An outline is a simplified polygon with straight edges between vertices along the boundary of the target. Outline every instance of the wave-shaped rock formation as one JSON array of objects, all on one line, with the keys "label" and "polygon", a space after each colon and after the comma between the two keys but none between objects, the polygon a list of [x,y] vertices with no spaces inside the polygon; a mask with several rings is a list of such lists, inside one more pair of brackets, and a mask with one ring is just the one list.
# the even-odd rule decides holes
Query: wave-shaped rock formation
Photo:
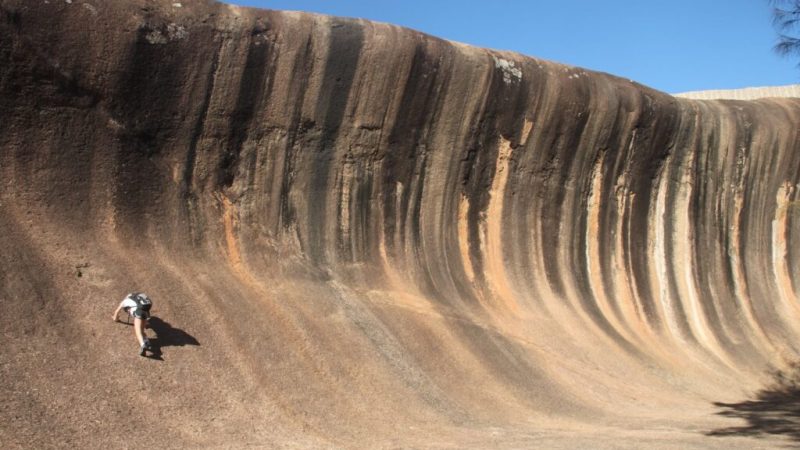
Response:
[{"label": "wave-shaped rock formation", "polygon": [[[676,98],[624,79],[500,51],[473,48],[391,25],[299,13],[247,9],[205,1],[0,0],[0,327],[0,440],[3,448],[90,447],[407,447],[458,448],[751,447],[759,427],[720,415],[719,405],[745,400],[796,359],[800,348],[798,186],[800,175],[800,99],[704,102]],[[123,294],[143,289],[154,298],[162,361],[139,357],[131,329],[108,319]]]}]

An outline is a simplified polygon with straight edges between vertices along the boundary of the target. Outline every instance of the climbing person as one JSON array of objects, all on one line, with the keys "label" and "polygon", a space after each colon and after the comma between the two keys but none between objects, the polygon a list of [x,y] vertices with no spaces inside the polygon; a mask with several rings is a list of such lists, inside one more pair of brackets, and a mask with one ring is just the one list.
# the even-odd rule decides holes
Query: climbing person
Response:
[{"label": "climbing person", "polygon": [[130,293],[122,300],[112,316],[112,320],[117,322],[120,310],[124,310],[135,319],[133,324],[135,335],[140,346],[139,356],[145,356],[146,351],[153,352],[153,349],[145,333],[145,329],[148,325],[152,303],[151,299],[145,293]]}]

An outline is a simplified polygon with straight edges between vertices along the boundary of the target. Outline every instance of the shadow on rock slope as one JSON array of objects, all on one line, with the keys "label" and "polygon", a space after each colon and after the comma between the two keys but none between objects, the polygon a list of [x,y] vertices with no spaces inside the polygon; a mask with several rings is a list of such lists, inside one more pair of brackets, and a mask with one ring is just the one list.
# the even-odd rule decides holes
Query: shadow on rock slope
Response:
[{"label": "shadow on rock slope", "polygon": [[777,435],[786,437],[792,440],[800,442],[800,362],[794,362],[789,369],[776,371],[773,375],[773,379],[769,386],[757,392],[753,399],[732,403],[717,402],[713,404],[722,410],[716,414],[726,417],[744,420],[746,425],[721,428],[708,432],[709,436],[754,436]]}]

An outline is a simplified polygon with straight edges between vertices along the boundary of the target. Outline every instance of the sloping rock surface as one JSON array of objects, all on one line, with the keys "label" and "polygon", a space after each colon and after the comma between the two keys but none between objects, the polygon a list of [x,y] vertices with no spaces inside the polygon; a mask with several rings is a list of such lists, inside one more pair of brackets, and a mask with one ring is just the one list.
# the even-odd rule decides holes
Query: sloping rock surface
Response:
[{"label": "sloping rock surface", "polygon": [[[769,373],[790,368],[800,349],[798,182],[800,177],[800,100],[698,101],[676,98],[623,79],[509,53],[465,46],[387,24],[298,13],[253,10],[204,1],[0,0],[0,448],[252,447],[597,448],[693,448],[770,445],[798,436],[784,431],[799,419],[783,403],[770,430],[755,415],[750,428],[729,409],[769,383]],[[124,294],[144,290],[154,299],[160,359],[139,358],[131,329],[109,319]],[[768,430],[772,441],[750,440]]]}]

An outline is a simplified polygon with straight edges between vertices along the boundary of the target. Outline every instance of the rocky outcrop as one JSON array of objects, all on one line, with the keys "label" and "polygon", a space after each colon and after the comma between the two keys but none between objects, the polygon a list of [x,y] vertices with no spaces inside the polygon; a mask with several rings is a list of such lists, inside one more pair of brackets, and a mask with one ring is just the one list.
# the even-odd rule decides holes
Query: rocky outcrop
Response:
[{"label": "rocky outcrop", "polygon": [[[0,213],[3,315],[2,396],[0,438],[11,445],[129,446],[130,427],[149,430],[139,444],[186,446],[384,447],[389,446],[537,446],[694,445],[726,419],[714,416],[714,402],[740,400],[764,381],[763,374],[796,360],[800,330],[797,185],[800,179],[800,99],[707,102],[676,98],[621,78],[508,53],[470,47],[386,24],[297,13],[254,10],[204,1],[0,1]],[[107,320],[116,302],[131,290],[144,290],[156,300],[156,315],[200,344],[164,346],[164,363],[137,359],[132,334]],[[751,445],[745,438],[730,438],[732,444]]]}]

